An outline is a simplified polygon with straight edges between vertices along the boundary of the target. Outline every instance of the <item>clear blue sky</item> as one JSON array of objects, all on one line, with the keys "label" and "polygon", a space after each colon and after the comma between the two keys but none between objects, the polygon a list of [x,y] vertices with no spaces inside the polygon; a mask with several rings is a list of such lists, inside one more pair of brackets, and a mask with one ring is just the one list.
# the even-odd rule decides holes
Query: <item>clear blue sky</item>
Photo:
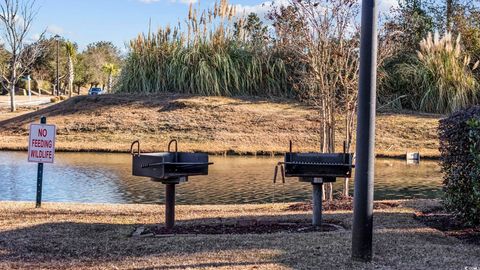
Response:
[{"label": "clear blue sky", "polygon": [[[124,44],[139,33],[148,31],[149,20],[151,19],[153,29],[168,24],[176,24],[179,19],[184,19],[188,12],[188,1],[196,0],[36,0],[39,11],[30,34],[31,38],[35,38],[42,30],[47,29],[47,35],[58,34],[78,44],[80,49],[84,49],[87,44],[98,41],[111,41],[123,51]],[[248,12],[255,11],[263,14],[267,8],[261,5],[265,0],[229,0],[230,4],[238,5],[237,10],[244,9]],[[203,7],[212,6],[215,0],[200,0]],[[389,6],[397,0],[380,0],[381,6]]]}]

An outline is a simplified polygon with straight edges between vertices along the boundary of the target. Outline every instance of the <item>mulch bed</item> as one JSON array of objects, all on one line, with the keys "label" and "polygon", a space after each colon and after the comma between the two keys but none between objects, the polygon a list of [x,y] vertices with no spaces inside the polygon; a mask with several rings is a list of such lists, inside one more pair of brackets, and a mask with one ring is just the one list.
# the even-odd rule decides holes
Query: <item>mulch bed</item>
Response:
[{"label": "mulch bed", "polygon": [[313,226],[308,221],[294,222],[262,221],[256,220],[244,220],[231,224],[213,224],[189,225],[177,224],[172,230],[167,230],[163,225],[157,226],[143,226],[136,229],[136,231],[131,235],[134,237],[143,237],[156,236],[160,237],[164,236],[183,235],[208,235],[231,234],[267,234],[283,232],[294,233],[323,232],[340,231],[344,230],[344,227],[329,220],[324,221],[324,224],[320,227]]},{"label": "mulch bed", "polygon": [[[322,210],[327,211],[337,211],[342,210],[349,211],[353,210],[353,201],[352,197],[347,199],[336,200],[330,201],[324,201],[322,205]],[[300,203],[296,203],[289,206],[284,210],[288,211],[312,211],[313,207],[312,202],[302,202]],[[385,209],[398,207],[400,203],[392,202],[374,202],[374,209]]]},{"label": "mulch bed", "polygon": [[452,214],[447,213],[443,208],[439,207],[426,212],[419,212],[415,213],[415,218],[423,223],[428,226],[439,230],[445,233],[446,235],[455,237],[466,242],[471,244],[480,245],[480,226],[474,227],[470,227],[466,226],[461,222],[455,218]]}]

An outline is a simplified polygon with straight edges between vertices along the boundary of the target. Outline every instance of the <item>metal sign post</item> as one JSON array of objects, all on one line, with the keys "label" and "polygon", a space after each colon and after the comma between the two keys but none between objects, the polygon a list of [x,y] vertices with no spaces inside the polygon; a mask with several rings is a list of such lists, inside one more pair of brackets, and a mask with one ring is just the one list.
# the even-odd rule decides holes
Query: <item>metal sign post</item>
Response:
[{"label": "metal sign post", "polygon": [[41,206],[42,189],[43,181],[43,163],[38,163],[37,178],[37,183],[36,202],[36,208],[40,208]]},{"label": "metal sign post", "polygon": [[28,161],[31,162],[38,163],[37,178],[36,206],[37,209],[41,207],[43,179],[43,167],[44,163],[54,163],[55,146],[56,128],[54,125],[46,125],[46,117],[41,117],[40,124],[31,124],[30,127],[29,143],[28,148]]},{"label": "metal sign post", "polygon": [[[43,183],[43,163],[38,163],[37,178],[37,184],[36,203],[36,208],[40,208],[41,206],[42,189]],[[46,124],[46,117],[41,117],[41,119],[40,123],[42,124]]]},{"label": "metal sign post", "polygon": [[356,260],[367,261],[371,261],[372,257],[373,213],[374,162],[376,98],[377,29],[377,17],[376,0],[362,0],[361,34],[359,88],[358,99],[357,133],[356,148],[356,162],[355,179],[354,202],[354,215],[352,237],[352,258]]}]

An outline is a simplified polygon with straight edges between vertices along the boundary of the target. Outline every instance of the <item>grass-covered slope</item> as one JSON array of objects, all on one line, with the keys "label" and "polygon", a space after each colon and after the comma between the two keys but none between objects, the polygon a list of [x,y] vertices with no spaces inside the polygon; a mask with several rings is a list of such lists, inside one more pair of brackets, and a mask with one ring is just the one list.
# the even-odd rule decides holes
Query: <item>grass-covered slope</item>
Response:
[{"label": "grass-covered slope", "polygon": [[[123,95],[79,96],[57,104],[37,110],[27,110],[13,115],[5,110],[0,113],[0,149],[23,149],[27,148],[28,124],[39,120],[39,116],[46,115],[49,123],[56,124],[58,129],[56,149],[72,151],[104,151],[127,152],[133,140],[140,139],[143,151],[163,150],[169,139],[174,138],[180,140],[180,150],[199,151],[221,154],[226,153],[254,154],[283,152],[287,150],[289,140],[293,140],[295,150],[314,151],[318,149],[320,120],[318,112],[314,109],[290,100],[279,99],[208,97],[166,94],[153,96]],[[407,151],[419,151],[427,155],[438,155],[436,132],[439,116],[435,115],[391,114],[379,114],[377,124],[377,154],[393,156],[403,154]],[[344,136],[343,119],[338,119],[337,150],[341,151],[341,147]]]}]

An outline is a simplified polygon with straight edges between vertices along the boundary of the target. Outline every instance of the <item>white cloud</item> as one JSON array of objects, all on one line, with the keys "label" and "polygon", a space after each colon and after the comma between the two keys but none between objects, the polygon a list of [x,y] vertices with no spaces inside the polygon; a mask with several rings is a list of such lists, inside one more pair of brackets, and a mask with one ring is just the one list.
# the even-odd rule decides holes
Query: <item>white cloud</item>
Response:
[{"label": "white cloud", "polygon": [[[196,3],[199,1],[197,0],[179,0],[178,2],[180,2],[186,4]],[[173,2],[177,2],[178,1],[173,0],[171,1]]]},{"label": "white cloud", "polygon": [[40,33],[36,33],[32,35],[30,39],[33,41],[38,41],[40,39],[41,35]]},{"label": "white cloud", "polygon": [[[236,7],[237,12],[237,16],[247,15],[251,13],[256,13],[259,17],[263,19],[265,15],[272,9],[272,6],[285,6],[289,4],[291,0],[275,0],[273,1],[267,1],[257,5],[245,5],[237,4]],[[398,8],[398,0],[382,0],[378,2],[378,6],[377,8],[380,13],[383,14],[390,12],[392,8]],[[142,1],[161,1],[159,0],[139,0]],[[358,0],[358,2],[361,6],[362,1]]]},{"label": "white cloud", "polygon": [[[199,1],[197,0],[171,0],[169,1],[173,3],[177,3],[177,2],[185,4],[196,3]],[[137,0],[140,2],[147,4],[155,3],[157,2],[164,1],[166,0]]]},{"label": "white cloud", "polygon": [[247,15],[251,13],[256,13],[262,20],[266,14],[271,10],[273,6],[283,6],[288,5],[289,1],[290,0],[275,0],[273,1],[267,1],[257,5],[245,5],[237,4],[236,7],[237,16]]},{"label": "white cloud", "polygon": [[251,13],[256,13],[261,18],[269,11],[270,7],[270,3],[265,3],[254,5],[245,5],[237,4],[236,7],[237,15],[241,16],[243,15],[247,15]]},{"label": "white cloud", "polygon": [[62,27],[55,25],[49,25],[46,30],[49,33],[53,35],[57,35],[57,34],[59,35],[64,34],[66,33],[64,29]]},{"label": "white cloud", "polygon": [[397,8],[398,6],[398,1],[396,0],[381,0],[383,1],[379,1],[378,7],[378,11],[381,13],[388,13],[393,8]]}]

